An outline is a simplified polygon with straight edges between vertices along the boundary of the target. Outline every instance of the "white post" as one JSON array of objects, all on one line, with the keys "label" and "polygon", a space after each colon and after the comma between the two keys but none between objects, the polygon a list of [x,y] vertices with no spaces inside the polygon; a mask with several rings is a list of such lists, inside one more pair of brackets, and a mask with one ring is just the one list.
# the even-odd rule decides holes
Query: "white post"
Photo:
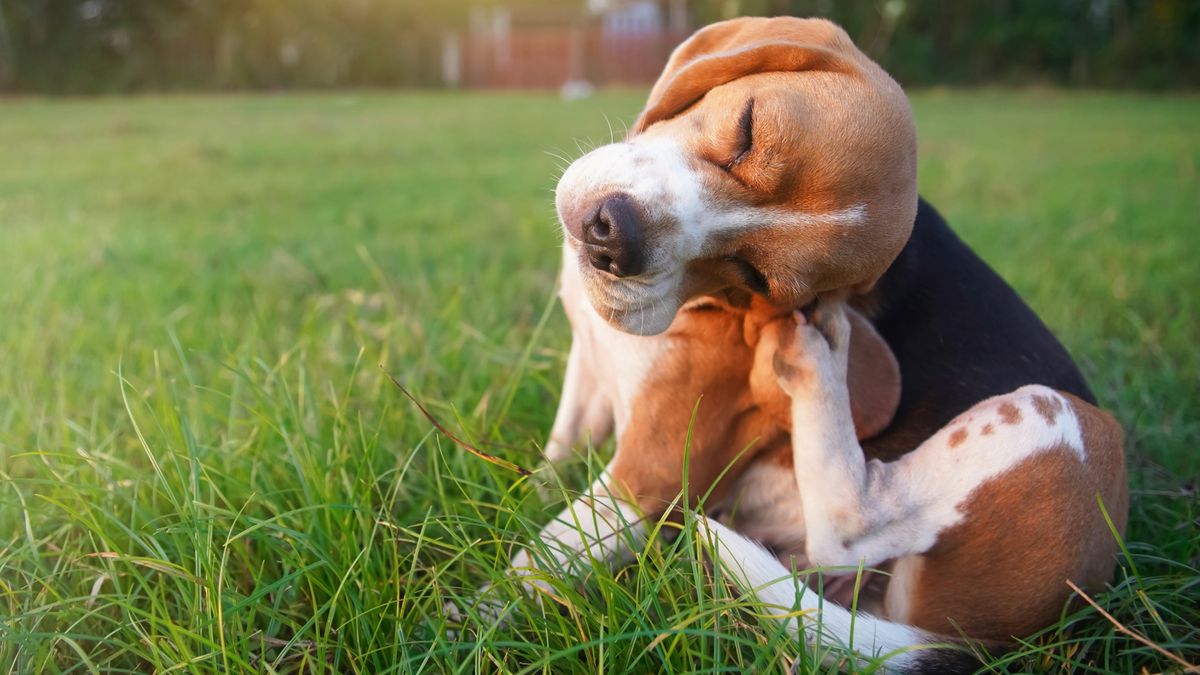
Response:
[{"label": "white post", "polygon": [[462,55],[461,42],[456,32],[445,32],[442,38],[441,62],[442,80],[443,84],[449,87],[457,87],[461,85],[462,79]]}]

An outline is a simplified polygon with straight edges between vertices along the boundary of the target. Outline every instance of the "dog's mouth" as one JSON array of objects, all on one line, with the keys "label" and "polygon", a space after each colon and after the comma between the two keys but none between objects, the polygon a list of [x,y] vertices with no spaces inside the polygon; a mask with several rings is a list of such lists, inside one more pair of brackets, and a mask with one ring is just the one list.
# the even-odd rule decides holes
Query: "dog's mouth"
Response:
[{"label": "dog's mouth", "polygon": [[758,266],[746,258],[735,254],[698,260],[673,270],[663,270],[638,277],[618,278],[599,270],[592,269],[586,260],[580,260],[592,304],[597,312],[611,324],[637,334],[651,334],[665,329],[682,303],[695,296],[718,294],[735,289],[770,299],[771,291],[770,279]]},{"label": "dog's mouth", "polygon": [[666,274],[646,279],[616,279],[602,272],[585,270],[585,286],[590,303],[597,314],[608,323],[626,332],[639,335],[651,335],[660,333],[669,327],[679,307],[677,280]]}]

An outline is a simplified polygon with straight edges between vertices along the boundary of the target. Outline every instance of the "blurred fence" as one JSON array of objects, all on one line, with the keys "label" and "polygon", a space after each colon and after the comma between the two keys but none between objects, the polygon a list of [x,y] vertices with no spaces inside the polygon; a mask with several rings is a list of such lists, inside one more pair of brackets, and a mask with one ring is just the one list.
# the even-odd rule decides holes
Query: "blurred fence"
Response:
[{"label": "blurred fence", "polygon": [[619,34],[607,33],[595,26],[585,27],[546,27],[518,29],[499,37],[468,35],[459,39],[465,46],[461,85],[478,88],[556,88],[570,82],[586,82],[592,85],[646,85],[654,81],[676,45],[687,37],[687,33],[667,31],[648,33]]},{"label": "blurred fence", "polygon": [[826,16],[844,25],[859,45],[906,85],[987,83],[1154,88],[1200,86],[1200,0],[619,0],[112,0],[0,0],[0,91],[85,93],[167,89],[263,89],[382,86],[557,87],[570,80],[645,85],[653,80],[673,46],[695,27],[738,14]]}]

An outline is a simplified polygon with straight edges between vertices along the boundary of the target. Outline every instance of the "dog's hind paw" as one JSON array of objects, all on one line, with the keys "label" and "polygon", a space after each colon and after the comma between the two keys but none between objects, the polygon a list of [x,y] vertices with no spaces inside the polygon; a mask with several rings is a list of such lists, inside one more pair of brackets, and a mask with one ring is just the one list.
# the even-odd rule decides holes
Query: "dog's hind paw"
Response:
[{"label": "dog's hind paw", "polygon": [[809,393],[820,394],[832,384],[846,379],[848,350],[850,338],[850,324],[842,303],[822,303],[814,307],[796,311],[793,315],[794,325],[779,328],[774,332],[777,343],[772,363],[779,385],[793,397]]}]

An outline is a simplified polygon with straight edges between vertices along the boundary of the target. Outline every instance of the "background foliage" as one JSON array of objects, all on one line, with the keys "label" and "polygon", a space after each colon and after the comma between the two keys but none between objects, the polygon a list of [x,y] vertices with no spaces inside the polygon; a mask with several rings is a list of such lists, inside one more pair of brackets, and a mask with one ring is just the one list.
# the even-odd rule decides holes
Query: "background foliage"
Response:
[{"label": "background foliage", "polygon": [[[504,4],[535,14],[540,10],[562,20],[563,6],[578,6],[577,17],[587,16],[583,2],[555,3],[533,0],[428,2],[424,0],[0,0],[0,90],[35,92],[113,92],[171,88],[235,88],[262,89],[358,86],[425,86],[439,83],[440,39],[445,32],[465,30],[470,7]],[[693,0],[687,5],[693,26],[740,14],[786,14],[829,17],[845,25],[858,43],[904,84],[1025,83],[1147,88],[1192,87],[1200,84],[1200,3],[1190,0],[848,0]]]}]

